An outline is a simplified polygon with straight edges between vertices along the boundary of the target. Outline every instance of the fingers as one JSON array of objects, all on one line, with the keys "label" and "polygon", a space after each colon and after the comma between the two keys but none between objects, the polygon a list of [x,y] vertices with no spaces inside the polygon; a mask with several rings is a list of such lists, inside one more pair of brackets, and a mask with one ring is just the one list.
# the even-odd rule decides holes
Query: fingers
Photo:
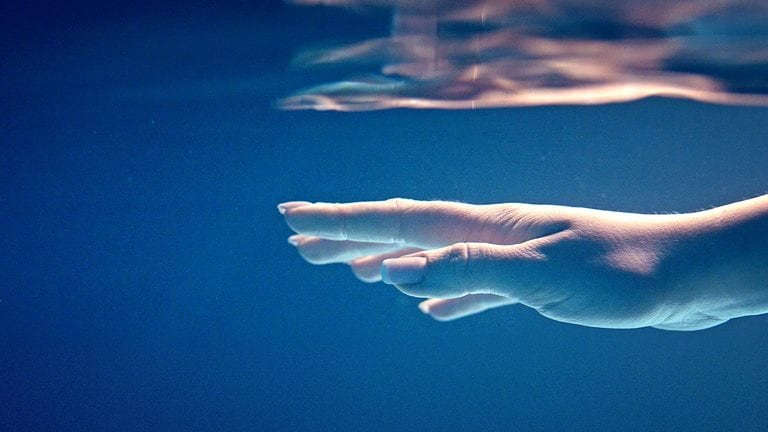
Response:
[{"label": "fingers", "polygon": [[459,203],[436,201],[425,202],[398,198],[385,201],[341,204],[291,202],[283,204],[279,207],[283,213],[289,226],[299,234],[319,237],[330,240],[346,240],[375,243],[391,243],[422,248],[434,248],[466,240],[469,234],[482,228],[482,213],[477,206]]},{"label": "fingers", "polygon": [[395,285],[400,291],[415,297],[448,299],[462,297],[468,294],[494,294],[504,296],[519,302],[541,285],[546,274],[546,257],[537,252],[535,246],[528,243],[520,245],[497,245],[481,243],[460,243],[434,250],[420,252],[402,257],[383,261],[382,266],[382,280],[386,283]]},{"label": "fingers", "polygon": [[402,245],[389,243],[379,243],[329,240],[316,237],[301,235],[295,235],[288,238],[289,243],[295,246],[302,257],[309,262],[315,264],[323,264],[348,262],[364,256],[375,255],[386,253],[402,249]]},{"label": "fingers", "polygon": [[353,260],[349,264],[354,274],[360,279],[365,282],[377,282],[381,281],[381,264],[384,260],[410,254],[421,251],[420,249],[414,248],[406,248],[379,255],[366,256]]},{"label": "fingers", "polygon": [[336,241],[301,235],[294,235],[288,238],[288,242],[295,246],[303,258],[309,262],[315,264],[345,263],[349,264],[355,276],[365,282],[377,282],[381,280],[381,263],[386,259],[394,258],[421,251],[417,248],[403,248],[399,245],[395,244],[342,241]]},{"label": "fingers", "polygon": [[517,303],[513,300],[506,297],[489,294],[471,294],[462,297],[450,299],[429,299],[419,304],[420,310],[439,321],[450,321],[485,311],[489,309]]}]

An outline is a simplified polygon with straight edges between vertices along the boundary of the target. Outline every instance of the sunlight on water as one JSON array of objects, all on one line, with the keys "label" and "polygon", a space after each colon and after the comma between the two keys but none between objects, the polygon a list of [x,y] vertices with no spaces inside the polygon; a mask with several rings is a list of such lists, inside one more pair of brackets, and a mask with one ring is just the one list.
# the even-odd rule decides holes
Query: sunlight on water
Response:
[{"label": "sunlight on water", "polygon": [[678,97],[713,103],[753,105],[768,105],[768,1],[760,0],[434,0],[296,0],[292,3],[345,6],[353,9],[388,8],[393,12],[390,35],[337,47],[309,50],[297,54],[295,64],[305,69],[323,65],[367,66],[380,64],[380,74],[349,77],[305,89],[279,101],[280,108],[352,111],[403,107],[452,109],[563,104],[596,104],[629,101],[651,96]]}]

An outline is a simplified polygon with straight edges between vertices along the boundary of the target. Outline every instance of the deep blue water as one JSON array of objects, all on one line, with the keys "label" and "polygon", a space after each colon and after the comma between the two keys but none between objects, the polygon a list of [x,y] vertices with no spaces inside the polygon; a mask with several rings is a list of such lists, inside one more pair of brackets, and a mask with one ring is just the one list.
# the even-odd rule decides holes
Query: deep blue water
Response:
[{"label": "deep blue water", "polygon": [[[556,323],[522,307],[503,308],[451,323],[437,323],[416,310],[417,302],[382,284],[363,285],[343,266],[310,266],[284,240],[291,233],[274,207],[278,202],[296,199],[340,202],[404,197],[485,203],[514,201],[573,205],[640,212],[692,211],[765,193],[768,183],[768,109],[656,99],[618,105],[455,111],[396,110],[364,113],[286,112],[273,109],[274,101],[299,87],[308,77],[288,69],[297,48],[324,40],[387,32],[388,19],[378,15],[355,17],[334,9],[298,8],[265,1],[215,5],[204,2],[47,5],[44,1],[10,7],[3,18],[0,70],[0,366],[0,431],[139,430],[389,431],[534,430],[766,430],[768,426],[768,317],[741,318],[706,331],[603,330]],[[314,78],[337,73],[320,69]]]}]

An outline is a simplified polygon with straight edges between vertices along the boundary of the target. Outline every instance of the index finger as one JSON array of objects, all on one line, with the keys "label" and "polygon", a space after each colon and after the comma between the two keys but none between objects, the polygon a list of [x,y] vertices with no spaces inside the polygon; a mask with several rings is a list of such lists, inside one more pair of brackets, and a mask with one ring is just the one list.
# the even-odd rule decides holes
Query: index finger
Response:
[{"label": "index finger", "polygon": [[285,211],[284,216],[289,226],[297,233],[333,240],[345,240],[382,243],[394,243],[423,248],[433,248],[465,240],[471,229],[481,222],[477,205],[440,201],[420,201],[398,198],[383,201],[359,202],[342,204],[316,203],[297,206]]}]

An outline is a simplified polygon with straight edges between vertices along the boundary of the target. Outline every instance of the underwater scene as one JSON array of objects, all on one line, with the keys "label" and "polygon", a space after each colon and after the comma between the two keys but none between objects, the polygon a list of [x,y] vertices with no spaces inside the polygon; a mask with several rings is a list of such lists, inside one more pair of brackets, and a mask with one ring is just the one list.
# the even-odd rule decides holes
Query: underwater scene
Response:
[{"label": "underwater scene", "polygon": [[3,5],[0,21],[0,255],[0,430],[7,431],[725,431],[768,430],[768,93],[768,3],[758,0],[302,0],[51,2],[34,0]]}]

